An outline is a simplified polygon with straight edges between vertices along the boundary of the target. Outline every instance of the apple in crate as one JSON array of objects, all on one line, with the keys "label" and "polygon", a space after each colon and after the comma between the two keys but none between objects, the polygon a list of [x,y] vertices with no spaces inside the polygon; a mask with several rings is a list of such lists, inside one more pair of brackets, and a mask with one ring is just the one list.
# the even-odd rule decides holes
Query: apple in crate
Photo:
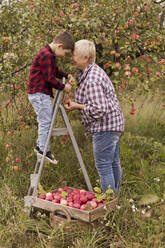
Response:
[{"label": "apple in crate", "polygon": [[73,204],[73,207],[79,209],[80,209],[81,206],[80,203],[77,202]]},{"label": "apple in crate", "polygon": [[52,201],[53,199],[53,193],[49,192],[45,194],[47,195],[46,196],[45,200]]},{"label": "apple in crate", "polygon": [[61,197],[60,204],[63,205],[67,206],[68,204],[66,199],[62,198]]},{"label": "apple in crate", "polygon": [[86,205],[84,204],[82,204],[80,208],[82,210],[86,210]]},{"label": "apple in crate", "polygon": [[88,199],[86,195],[81,195],[80,198],[80,200],[82,204],[86,203]]},{"label": "apple in crate", "polygon": [[57,194],[58,195],[54,195],[53,198],[52,202],[57,203],[59,203],[61,199],[61,196]]},{"label": "apple in crate", "polygon": [[72,189],[70,189],[70,188],[66,186],[66,187],[63,188],[63,190],[67,192],[69,195],[72,191]]},{"label": "apple in crate", "polygon": [[88,203],[91,205],[92,209],[95,209],[97,207],[97,203],[94,201],[89,201]]},{"label": "apple in crate", "polygon": [[46,195],[42,193],[40,194],[39,194],[38,198],[43,199],[47,198],[46,197]]},{"label": "apple in crate", "polygon": [[72,196],[74,202],[75,201],[79,201],[80,199],[80,195],[79,194],[75,194]]},{"label": "apple in crate", "polygon": [[57,190],[58,193],[62,193],[63,190],[64,192],[63,188],[58,188],[58,192]]},{"label": "apple in crate", "polygon": [[89,200],[93,200],[91,199],[95,198],[95,194],[93,192],[89,191],[86,193],[86,195],[88,199]]},{"label": "apple in crate", "polygon": [[73,202],[68,202],[68,206],[70,207],[73,207]]},{"label": "apple in crate", "polygon": [[101,202],[99,202],[97,206],[98,207],[105,205]]}]

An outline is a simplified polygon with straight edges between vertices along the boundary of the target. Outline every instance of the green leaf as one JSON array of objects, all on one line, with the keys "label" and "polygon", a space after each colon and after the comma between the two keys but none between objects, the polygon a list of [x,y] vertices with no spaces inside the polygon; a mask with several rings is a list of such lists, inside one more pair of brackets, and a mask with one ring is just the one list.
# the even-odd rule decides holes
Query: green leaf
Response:
[{"label": "green leaf", "polygon": [[38,184],[38,192],[42,194],[46,194],[47,193],[43,188],[41,184]]},{"label": "green leaf", "polygon": [[159,197],[155,194],[145,194],[147,195],[143,195],[138,204],[141,205],[146,205],[155,203],[159,201]]},{"label": "green leaf", "polygon": [[109,188],[108,191],[107,189],[105,193],[108,194],[114,193],[113,192],[113,190]]},{"label": "green leaf", "polygon": [[69,194],[65,191],[62,191],[60,195],[60,196],[64,198]]},{"label": "green leaf", "polygon": [[97,197],[97,201],[100,202],[104,199],[103,195],[98,195]]},{"label": "green leaf", "polygon": [[94,191],[99,194],[101,194],[102,191],[101,190],[99,187],[94,187]]}]

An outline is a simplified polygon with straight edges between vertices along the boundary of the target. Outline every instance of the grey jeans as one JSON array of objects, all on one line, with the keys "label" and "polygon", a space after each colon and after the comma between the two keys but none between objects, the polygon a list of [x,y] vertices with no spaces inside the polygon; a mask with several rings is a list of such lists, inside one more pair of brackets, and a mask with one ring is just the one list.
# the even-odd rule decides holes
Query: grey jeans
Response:
[{"label": "grey jeans", "polygon": [[[41,149],[39,150],[44,151],[44,149],[46,142],[47,138],[51,123],[52,117],[52,111],[53,107],[50,96],[43,93],[38,92],[33,94],[28,94],[28,98],[32,105],[36,114],[37,114],[38,129],[38,133],[37,146]],[[47,149],[49,152],[50,147],[48,144],[48,149]]]}]

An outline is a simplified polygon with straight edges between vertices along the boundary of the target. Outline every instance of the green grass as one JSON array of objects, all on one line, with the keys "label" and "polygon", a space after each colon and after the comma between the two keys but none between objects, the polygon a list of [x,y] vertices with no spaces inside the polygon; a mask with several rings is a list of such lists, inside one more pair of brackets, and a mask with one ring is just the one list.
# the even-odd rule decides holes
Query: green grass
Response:
[{"label": "green grass", "polygon": [[[130,109],[129,104],[124,102],[122,105],[126,121],[126,130],[121,139],[121,146],[120,155],[123,174],[123,178],[122,185],[119,197],[118,208],[106,216],[99,219],[93,227],[88,227],[82,228],[78,225],[62,226],[58,226],[52,229],[49,222],[49,217],[47,213],[45,214],[37,209],[33,217],[29,219],[24,211],[24,203],[23,198],[27,193],[30,181],[30,174],[33,173],[36,157],[33,151],[37,134],[35,118],[31,115],[24,119],[26,127],[20,130],[20,115],[12,115],[11,109],[9,112],[9,117],[7,125],[2,129],[6,132],[0,138],[0,236],[0,247],[15,248],[80,248],[158,248],[163,248],[165,245],[165,214],[165,185],[164,181],[165,171],[165,118],[162,103],[164,100],[163,96],[140,96],[136,98],[135,106],[136,110],[134,115],[129,115]],[[56,166],[46,163],[42,174],[41,183],[45,190],[54,189],[67,182],[68,186],[86,188],[86,185],[70,142],[63,144],[66,137],[57,137],[51,141],[52,151],[60,162]],[[78,143],[90,178],[93,186],[99,185],[98,175],[94,165],[94,161],[92,150],[91,137],[87,138],[84,137],[84,129],[79,119],[79,114],[69,114],[76,139]],[[19,165],[19,170],[12,170],[15,165]],[[15,160],[19,156],[20,162],[16,164]],[[6,143],[11,145],[7,150],[5,147]],[[62,126],[61,120],[59,119],[57,125]],[[12,131],[12,135],[5,135],[10,130]],[[13,120],[18,125],[12,125]]]}]

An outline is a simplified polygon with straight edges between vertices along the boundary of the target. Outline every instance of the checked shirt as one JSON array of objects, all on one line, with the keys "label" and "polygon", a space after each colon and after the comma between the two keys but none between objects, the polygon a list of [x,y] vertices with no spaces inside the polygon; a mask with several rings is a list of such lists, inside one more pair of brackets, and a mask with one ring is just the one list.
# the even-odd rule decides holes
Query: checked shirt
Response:
[{"label": "checked shirt", "polygon": [[28,93],[31,94],[38,92],[40,92],[44,93],[53,97],[53,93],[52,88],[54,88],[58,90],[62,90],[64,89],[64,85],[59,81],[56,78],[62,79],[63,77],[67,78],[67,74],[62,71],[60,71],[58,67],[56,65],[56,58],[53,52],[49,46],[50,45],[47,45],[39,51],[35,57],[33,61],[32,66],[30,71],[28,87]]},{"label": "checked shirt", "polygon": [[88,65],[84,72],[79,76],[78,80],[78,87],[75,94],[75,101],[80,104],[84,104],[84,110],[80,110],[82,121],[86,128],[86,136],[90,133],[105,131],[113,131],[124,132],[124,117],[119,104],[117,97],[115,93],[114,87],[108,76],[103,69],[100,68],[97,64],[93,63]]}]

